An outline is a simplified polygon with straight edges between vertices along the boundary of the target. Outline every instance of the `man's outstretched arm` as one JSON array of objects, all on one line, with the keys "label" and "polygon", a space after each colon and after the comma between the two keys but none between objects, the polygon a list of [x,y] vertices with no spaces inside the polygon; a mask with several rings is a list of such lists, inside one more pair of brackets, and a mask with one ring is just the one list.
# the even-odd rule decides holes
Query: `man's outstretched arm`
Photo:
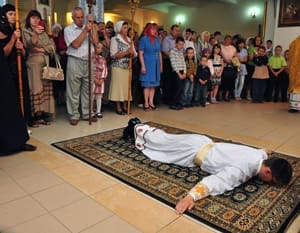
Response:
[{"label": "man's outstretched arm", "polygon": [[176,210],[175,212],[178,214],[182,214],[187,210],[191,210],[194,206],[196,201],[201,199],[204,198],[209,195],[208,189],[207,186],[201,183],[198,183],[197,185],[193,187],[185,197],[179,201],[175,208]]},{"label": "man's outstretched arm", "polygon": [[208,176],[203,179],[190,190],[186,197],[185,197],[179,201],[175,208],[175,212],[178,214],[183,214],[186,210],[190,210],[195,206],[195,202],[208,196],[211,195],[215,196],[216,195],[222,194],[226,191],[231,190],[247,180],[250,177],[245,174],[239,169],[235,167],[226,167],[217,174]]}]

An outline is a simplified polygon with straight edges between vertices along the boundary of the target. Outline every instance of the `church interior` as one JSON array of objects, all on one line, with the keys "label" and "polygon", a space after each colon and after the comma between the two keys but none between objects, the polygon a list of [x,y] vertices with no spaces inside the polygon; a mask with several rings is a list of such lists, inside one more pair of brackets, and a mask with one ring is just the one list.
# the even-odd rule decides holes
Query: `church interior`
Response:
[{"label": "church interior", "polygon": [[[248,101],[242,100],[209,105],[204,108],[189,108],[175,112],[162,104],[154,111],[145,111],[133,103],[131,113],[123,116],[118,115],[109,108],[104,108],[103,117],[90,125],[88,121],[80,121],[76,127],[69,124],[65,106],[57,106],[57,110],[51,125],[41,125],[37,128],[31,128],[30,143],[37,146],[37,150],[32,152],[23,152],[10,156],[0,156],[0,232],[5,233],[131,233],[145,232],[150,233],[210,233],[223,231],[203,222],[198,221],[187,215],[176,215],[174,208],[152,197],[52,146],[53,143],[86,136],[124,127],[132,117],[138,117],[143,122],[154,122],[251,146],[259,148],[265,148],[300,159],[300,133],[299,114],[288,114],[289,103],[271,102],[260,104],[254,104]],[[147,22],[155,22],[169,32],[171,25],[178,24],[183,29],[189,27],[199,32],[205,31],[220,31],[224,34],[242,34],[245,38],[260,34],[265,40],[269,39],[273,41],[274,45],[281,44],[284,49],[288,49],[289,43],[299,35],[300,26],[288,27],[278,27],[280,1],[270,0],[168,0],[164,1],[154,0],[141,0],[136,10],[134,24],[135,29],[139,34]],[[64,27],[73,23],[70,18],[71,10],[83,1],[73,0],[58,1],[22,0],[20,4],[21,19],[24,19],[28,11],[34,7],[40,11],[49,24],[59,23]],[[94,8],[103,11],[94,16],[97,21],[106,21],[131,20],[131,13],[126,0],[98,0]],[[300,214],[299,209],[284,232],[289,233],[300,233]],[[13,4],[15,1],[5,1]]]}]

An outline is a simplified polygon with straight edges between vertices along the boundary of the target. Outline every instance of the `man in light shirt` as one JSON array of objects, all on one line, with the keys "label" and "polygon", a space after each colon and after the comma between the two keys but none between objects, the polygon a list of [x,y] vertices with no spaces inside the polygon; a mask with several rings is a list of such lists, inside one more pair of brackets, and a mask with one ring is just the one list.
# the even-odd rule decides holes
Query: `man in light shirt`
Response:
[{"label": "man in light shirt", "polygon": [[[93,20],[92,15],[88,15],[88,20],[87,24],[84,24],[84,14],[83,9],[79,7],[75,7],[72,12],[72,16],[73,22],[70,26],[66,27],[64,33],[65,41],[68,47],[67,52],[68,56],[67,73],[66,82],[67,86],[66,90],[67,104],[67,109],[70,119],[70,125],[77,125],[79,121],[80,117],[79,108],[79,101],[81,105],[82,120],[89,120],[89,82],[88,55],[89,33],[92,32],[91,43],[96,44],[98,41],[97,29],[97,25],[93,24]],[[94,116],[91,120],[94,122],[98,120]]]}]

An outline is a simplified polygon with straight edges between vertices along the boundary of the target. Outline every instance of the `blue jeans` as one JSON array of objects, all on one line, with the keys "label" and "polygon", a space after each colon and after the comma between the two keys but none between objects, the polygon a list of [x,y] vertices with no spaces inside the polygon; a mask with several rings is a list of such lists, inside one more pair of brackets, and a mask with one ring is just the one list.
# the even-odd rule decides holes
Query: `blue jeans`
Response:
[{"label": "blue jeans", "polygon": [[193,81],[192,81],[188,78],[186,78],[184,83],[184,88],[182,97],[181,102],[182,105],[192,104],[191,103],[193,95],[193,91],[194,85]]},{"label": "blue jeans", "polygon": [[195,82],[194,87],[194,104],[197,106],[201,105],[204,106],[206,102],[207,92],[207,85],[201,85],[199,82]]}]

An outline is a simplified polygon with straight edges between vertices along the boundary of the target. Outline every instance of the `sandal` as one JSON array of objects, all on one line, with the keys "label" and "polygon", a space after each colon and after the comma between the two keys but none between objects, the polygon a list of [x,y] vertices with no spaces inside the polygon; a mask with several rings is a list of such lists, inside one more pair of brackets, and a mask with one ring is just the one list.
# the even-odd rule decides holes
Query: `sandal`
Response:
[{"label": "sandal", "polygon": [[155,110],[157,109],[157,107],[153,105],[151,105],[149,104],[150,109]]},{"label": "sandal", "polygon": [[143,107],[144,111],[149,111],[151,109],[148,105],[148,107],[145,106]]}]

